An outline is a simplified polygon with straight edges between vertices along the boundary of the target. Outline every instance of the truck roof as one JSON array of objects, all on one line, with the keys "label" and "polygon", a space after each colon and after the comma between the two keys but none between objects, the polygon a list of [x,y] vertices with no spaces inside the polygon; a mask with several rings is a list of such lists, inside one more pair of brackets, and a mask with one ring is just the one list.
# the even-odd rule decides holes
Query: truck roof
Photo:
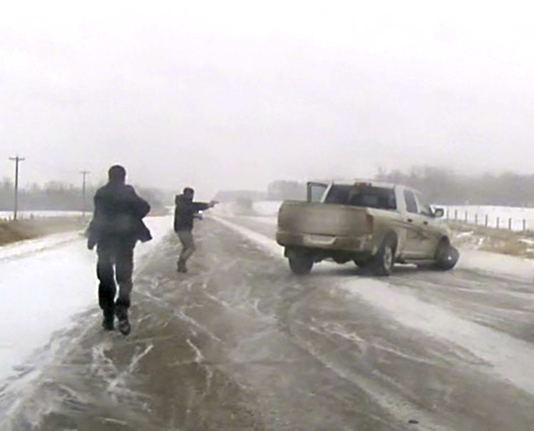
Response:
[{"label": "truck roof", "polygon": [[377,187],[395,189],[393,188],[401,187],[404,189],[419,193],[418,190],[403,184],[395,183],[384,182],[370,179],[365,179],[358,178],[354,179],[343,179],[315,180],[309,181],[318,183],[329,184],[347,186],[352,186],[359,183],[362,184],[367,184],[373,187]]},{"label": "truck roof", "polygon": [[397,185],[396,184],[365,179],[356,179],[352,181],[334,182],[334,184],[352,185],[361,184],[368,184],[369,186],[387,188],[393,188]]},{"label": "truck roof", "polygon": [[366,184],[372,187],[388,188],[393,189],[397,187],[401,187],[404,189],[410,190],[419,193],[416,189],[402,184],[385,182],[375,180],[365,179],[356,179],[350,180],[339,180],[321,181],[317,181],[319,182],[336,185],[349,186],[353,186],[357,184]]}]

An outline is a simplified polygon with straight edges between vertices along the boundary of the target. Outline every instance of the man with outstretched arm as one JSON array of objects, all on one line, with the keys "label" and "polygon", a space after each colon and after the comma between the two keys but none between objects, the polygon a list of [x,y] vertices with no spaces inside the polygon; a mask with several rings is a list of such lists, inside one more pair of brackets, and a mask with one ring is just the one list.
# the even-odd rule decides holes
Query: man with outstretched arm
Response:
[{"label": "man with outstretched arm", "polygon": [[174,230],[177,234],[183,247],[178,261],[177,268],[178,272],[187,272],[187,262],[195,250],[195,244],[193,235],[194,219],[198,217],[199,212],[214,207],[216,203],[214,200],[208,203],[198,202],[194,202],[194,190],[188,187],[183,190],[183,194],[176,196],[175,201]]},{"label": "man with outstretched arm", "polygon": [[[138,196],[132,186],[126,184],[126,170],[121,165],[114,165],[108,171],[108,183],[99,189],[94,196],[94,214],[87,231],[88,247],[91,251],[96,245],[98,258],[97,268],[99,304],[103,312],[103,327],[107,330],[114,330],[114,317],[117,316],[119,329],[122,334],[128,335],[131,330],[128,314],[132,284],[133,261],[134,249],[138,240],[145,242],[152,239],[151,233],[142,220],[150,212],[150,205],[145,200]],[[116,281],[120,287],[118,297],[115,303],[116,290]]]}]

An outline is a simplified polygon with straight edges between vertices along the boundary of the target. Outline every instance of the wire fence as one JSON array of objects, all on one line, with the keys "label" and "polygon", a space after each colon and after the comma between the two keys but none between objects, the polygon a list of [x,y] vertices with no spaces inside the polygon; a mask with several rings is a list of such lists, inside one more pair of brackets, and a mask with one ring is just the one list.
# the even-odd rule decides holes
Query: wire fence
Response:
[{"label": "wire fence", "polygon": [[534,208],[498,207],[484,207],[464,206],[462,207],[445,207],[445,218],[449,220],[477,226],[521,232],[534,231]]}]

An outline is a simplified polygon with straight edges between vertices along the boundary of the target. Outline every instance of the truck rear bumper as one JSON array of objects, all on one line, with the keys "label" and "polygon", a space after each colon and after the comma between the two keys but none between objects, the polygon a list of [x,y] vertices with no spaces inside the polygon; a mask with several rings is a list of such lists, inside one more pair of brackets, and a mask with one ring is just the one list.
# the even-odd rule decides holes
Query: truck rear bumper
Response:
[{"label": "truck rear bumper", "polygon": [[354,252],[373,251],[373,246],[372,241],[370,236],[365,235],[357,237],[341,236],[322,235],[282,232],[277,232],[276,239],[278,244],[285,247],[302,247],[306,248],[336,251],[347,251]]}]

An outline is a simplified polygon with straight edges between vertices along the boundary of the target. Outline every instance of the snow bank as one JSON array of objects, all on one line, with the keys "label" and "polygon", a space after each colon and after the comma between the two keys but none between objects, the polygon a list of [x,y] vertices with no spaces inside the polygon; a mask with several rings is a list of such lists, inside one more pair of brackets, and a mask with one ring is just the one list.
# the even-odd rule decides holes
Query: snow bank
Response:
[{"label": "snow bank", "polygon": [[20,241],[0,247],[0,263],[4,260],[35,254],[42,251],[64,245],[83,238],[83,234],[80,232],[68,232],[66,233],[61,233],[35,239]]},{"label": "snow bank", "polygon": [[507,255],[481,251],[473,250],[461,250],[461,256],[456,268],[474,270],[478,272],[506,277],[525,282],[530,282],[534,280],[534,261]]},{"label": "snow bank", "polygon": [[[24,362],[34,350],[47,343],[52,333],[67,327],[72,323],[73,316],[89,308],[97,306],[95,265],[96,261],[95,252],[87,250],[85,238],[80,234],[71,233],[52,236],[34,241],[29,241],[0,249],[0,380],[5,378],[12,372],[14,367]],[[136,261],[142,258],[153,249],[170,229],[172,220],[168,217],[148,218],[147,222],[155,239],[136,248]]]},{"label": "snow bank", "polygon": [[[21,219],[39,218],[58,217],[80,217],[83,213],[80,211],[19,211],[17,216]],[[0,211],[0,220],[4,219],[5,220],[13,218],[13,211]]]}]

